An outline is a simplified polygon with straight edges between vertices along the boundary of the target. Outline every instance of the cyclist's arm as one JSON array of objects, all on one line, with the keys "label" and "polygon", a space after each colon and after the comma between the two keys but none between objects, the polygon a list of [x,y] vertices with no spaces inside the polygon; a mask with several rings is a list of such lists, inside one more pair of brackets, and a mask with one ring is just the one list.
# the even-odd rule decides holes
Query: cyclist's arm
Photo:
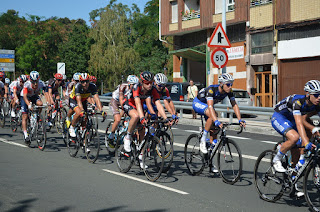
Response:
[{"label": "cyclist's arm", "polygon": [[27,95],[27,91],[28,93],[27,88],[24,88],[23,93],[23,98],[28,107],[30,107],[28,106],[32,103],[28,100]]},{"label": "cyclist's arm", "polygon": [[83,105],[81,99],[81,95],[77,95],[76,97],[77,105],[78,105],[80,110],[83,111],[84,110]]},{"label": "cyclist's arm", "polygon": [[8,86],[4,86],[5,92],[4,98],[5,97],[7,99],[8,99],[8,95],[9,91]]},{"label": "cyclist's arm", "polygon": [[164,103],[165,107],[167,110],[171,115],[175,115],[175,109],[173,104],[171,100],[170,102],[171,99],[164,99]]},{"label": "cyclist's arm", "polygon": [[236,103],[233,105],[233,109],[238,120],[241,120],[241,116],[239,107]]},{"label": "cyclist's arm", "polygon": [[299,134],[302,139],[302,145],[304,146],[308,144],[309,142],[309,140],[306,133],[303,123],[303,119],[301,115],[302,114],[295,114],[294,117],[295,121],[298,131]]},{"label": "cyclist's arm", "polygon": [[17,93],[17,89],[15,87],[13,90],[14,98],[19,100],[18,94]]},{"label": "cyclist's arm", "polygon": [[145,101],[148,109],[151,114],[156,114],[156,113],[153,108],[152,106],[152,102],[151,98],[147,98]]},{"label": "cyclist's arm", "polygon": [[142,105],[141,102],[140,97],[135,97],[134,99],[135,103],[139,116],[140,119],[145,117],[144,116]]},{"label": "cyclist's arm", "polygon": [[52,88],[49,87],[48,90],[48,96],[49,104],[53,105],[54,104],[52,96],[53,96],[52,93]]},{"label": "cyclist's arm", "polygon": [[314,112],[312,112],[302,116],[302,119],[304,127],[311,132],[313,131],[311,130],[313,130],[315,126],[309,123],[308,120],[308,119],[314,115],[318,114],[317,113],[316,111]]},{"label": "cyclist's arm", "polygon": [[219,119],[217,117],[216,115],[216,112],[213,107],[213,100],[207,100],[208,110],[209,112],[209,116],[213,121],[214,122]]},{"label": "cyclist's arm", "polygon": [[166,119],[167,119],[167,117],[165,113],[165,111],[162,105],[161,104],[160,100],[159,99],[155,101],[155,104],[158,110],[158,111],[163,118]]},{"label": "cyclist's arm", "polygon": [[94,101],[96,104],[99,110],[102,111],[102,105],[98,94],[95,94],[93,97]]}]

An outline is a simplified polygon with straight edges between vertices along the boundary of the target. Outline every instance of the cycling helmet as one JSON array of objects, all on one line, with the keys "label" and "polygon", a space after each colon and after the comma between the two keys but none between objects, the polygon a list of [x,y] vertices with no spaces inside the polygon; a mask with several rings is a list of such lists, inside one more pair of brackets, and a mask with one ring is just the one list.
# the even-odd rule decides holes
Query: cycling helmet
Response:
[{"label": "cycling helmet", "polygon": [[6,84],[10,84],[10,79],[9,78],[5,78],[5,82]]},{"label": "cycling helmet", "polygon": [[316,80],[311,80],[307,82],[304,87],[304,91],[309,92],[311,94],[316,94],[320,93],[320,81]]},{"label": "cycling helmet", "polygon": [[1,78],[5,77],[5,76],[4,72],[0,72],[0,76]]},{"label": "cycling helmet", "polygon": [[25,82],[27,81],[27,76],[25,75],[21,75],[19,78],[20,81]]},{"label": "cycling helmet", "polygon": [[218,77],[218,82],[221,83],[225,84],[226,83],[230,82],[232,83],[234,81],[233,76],[227,73],[225,73],[221,75]]},{"label": "cycling helmet", "polygon": [[39,79],[39,73],[37,71],[34,71],[30,72],[30,78],[29,76],[30,80],[35,81]]},{"label": "cycling helmet", "polygon": [[89,80],[89,74],[85,73],[81,73],[79,77],[79,80],[82,81]]},{"label": "cycling helmet", "polygon": [[56,73],[54,76],[55,79],[58,80],[62,80],[63,79],[63,75],[59,73]]},{"label": "cycling helmet", "polygon": [[153,80],[153,76],[154,76],[151,72],[147,71],[144,72],[143,71],[140,75],[140,79],[141,77],[142,82],[151,82]]},{"label": "cycling helmet", "polygon": [[139,83],[139,80],[137,76],[133,75],[129,75],[127,78],[127,82],[130,84],[135,84]]},{"label": "cycling helmet", "polygon": [[78,72],[73,75],[73,79],[76,81],[79,81],[80,72],[79,74]]},{"label": "cycling helmet", "polygon": [[97,79],[95,76],[90,76],[90,81],[94,83],[96,83]]},{"label": "cycling helmet", "polygon": [[154,79],[156,84],[159,85],[166,85],[168,81],[167,77],[163,74],[161,73],[159,73],[155,75]]}]

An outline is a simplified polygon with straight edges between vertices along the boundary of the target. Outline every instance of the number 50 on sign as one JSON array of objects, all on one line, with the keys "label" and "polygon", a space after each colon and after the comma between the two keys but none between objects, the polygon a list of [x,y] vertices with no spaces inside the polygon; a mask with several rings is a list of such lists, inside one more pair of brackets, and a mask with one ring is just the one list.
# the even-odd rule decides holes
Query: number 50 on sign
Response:
[{"label": "number 50 on sign", "polygon": [[226,66],[228,61],[228,57],[227,53],[224,49],[220,48],[218,48],[214,50],[211,55],[211,61],[214,66],[218,68],[222,68]]}]

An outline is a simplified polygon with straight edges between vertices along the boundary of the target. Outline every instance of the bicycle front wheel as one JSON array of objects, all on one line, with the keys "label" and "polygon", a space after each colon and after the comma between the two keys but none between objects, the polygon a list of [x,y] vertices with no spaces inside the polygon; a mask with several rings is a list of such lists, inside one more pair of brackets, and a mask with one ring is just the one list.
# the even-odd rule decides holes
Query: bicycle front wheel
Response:
[{"label": "bicycle front wheel", "polygon": [[233,184],[239,180],[242,172],[242,157],[241,152],[237,144],[232,140],[228,138],[226,138],[226,139],[221,145],[218,150],[218,156],[217,160],[219,172],[224,182],[229,184]]},{"label": "bicycle front wheel", "polygon": [[56,116],[54,122],[55,120],[55,125],[58,133],[61,134],[63,133],[64,129],[64,125],[65,119],[67,115],[67,112],[65,108],[61,108],[60,111],[57,112]]},{"label": "bicycle front wheel", "polygon": [[2,129],[5,125],[5,117],[4,110],[1,106],[0,111],[0,126]]},{"label": "bicycle front wheel", "polygon": [[38,147],[42,152],[45,148],[47,140],[46,127],[45,121],[40,115],[39,120],[37,124],[37,130],[36,139]]},{"label": "bicycle front wheel", "polygon": [[254,180],[255,186],[260,197],[262,199],[269,202],[274,202],[280,199],[284,192],[283,188],[284,178],[284,173],[280,173],[275,171],[273,167],[273,163],[272,161],[276,153],[275,151],[271,150],[266,150],[260,154],[255,164],[254,173]]},{"label": "bicycle front wheel", "polygon": [[201,174],[205,166],[204,161],[203,155],[200,151],[200,138],[198,134],[191,134],[188,138],[185,144],[184,152],[185,160],[186,165],[190,173],[195,176]]},{"label": "bicycle front wheel", "polygon": [[80,141],[80,136],[78,132],[78,130],[76,130],[76,137],[71,137],[69,133],[69,131],[68,129],[66,135],[68,136],[66,137],[67,143],[68,152],[71,157],[75,157],[77,154],[79,150],[80,146],[79,139]]},{"label": "bicycle front wheel", "polygon": [[304,180],[303,185],[304,183],[304,190],[305,198],[309,206],[312,211],[316,212],[320,211],[320,167],[319,163],[310,163],[307,168],[305,173]]},{"label": "bicycle front wheel", "polygon": [[[115,150],[116,144],[115,145],[113,140],[108,140],[110,139],[108,138],[111,132],[112,126],[112,125],[114,122],[115,121],[110,121],[112,122],[109,122],[106,129],[105,140],[105,145],[107,150],[111,155],[115,154]],[[118,131],[118,130],[114,133],[116,134],[115,136],[117,135]],[[114,140],[116,140],[116,136],[115,138]]]},{"label": "bicycle front wheel", "polygon": [[[164,148],[164,166],[162,172],[165,173],[169,170],[173,162],[173,137],[172,137],[166,132],[161,132],[159,136],[160,141],[162,144]],[[157,153],[160,154],[160,152]]]},{"label": "bicycle front wheel", "polygon": [[133,164],[133,159],[132,152],[129,153],[124,150],[123,141],[124,138],[126,134],[126,132],[123,132],[117,139],[117,143],[115,149],[115,155],[118,167],[120,172],[124,173],[128,172],[131,168]]},{"label": "bicycle front wheel", "polygon": [[100,147],[100,137],[98,131],[95,129],[90,129],[89,133],[86,134],[85,139],[86,155],[87,159],[90,163],[94,163],[97,159],[99,155]]},{"label": "bicycle front wheel", "polygon": [[144,145],[143,161],[144,167],[143,169],[146,176],[148,180],[152,181],[156,181],[161,175],[163,169],[164,163],[164,148],[158,137],[154,136]]}]

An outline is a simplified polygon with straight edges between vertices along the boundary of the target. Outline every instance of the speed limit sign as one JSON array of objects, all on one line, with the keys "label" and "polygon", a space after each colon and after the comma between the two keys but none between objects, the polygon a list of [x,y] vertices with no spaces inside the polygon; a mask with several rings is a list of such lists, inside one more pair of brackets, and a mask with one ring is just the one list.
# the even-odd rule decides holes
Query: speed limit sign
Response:
[{"label": "speed limit sign", "polygon": [[228,57],[227,53],[224,49],[220,48],[218,48],[214,50],[211,55],[211,61],[214,66],[218,68],[222,68],[225,67],[228,61]]}]

